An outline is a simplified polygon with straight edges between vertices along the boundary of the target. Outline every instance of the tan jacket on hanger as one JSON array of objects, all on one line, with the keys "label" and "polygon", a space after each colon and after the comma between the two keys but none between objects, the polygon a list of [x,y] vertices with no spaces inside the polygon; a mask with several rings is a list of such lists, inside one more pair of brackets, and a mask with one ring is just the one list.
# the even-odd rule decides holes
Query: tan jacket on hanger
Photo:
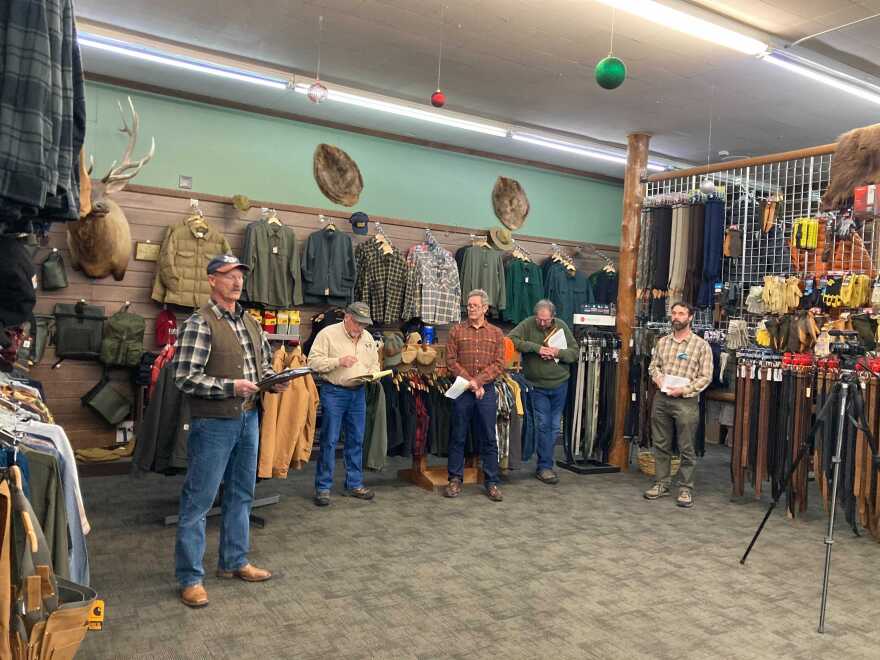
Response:
[{"label": "tan jacket on hanger", "polygon": [[226,238],[197,216],[191,216],[179,224],[168,227],[165,238],[162,244],[151,296],[155,302],[174,304],[195,309],[207,303],[210,298],[210,288],[207,278],[207,265],[212,258],[221,254],[231,254],[231,247]]},{"label": "tan jacket on hanger", "polygon": [[[318,390],[311,375],[290,380],[290,387],[282,393],[263,393],[263,409],[258,466],[258,477],[263,478],[287,478],[289,468],[293,465],[297,470],[309,461],[316,429],[318,398]],[[289,352],[282,346],[273,354],[273,368],[277,374],[285,369],[306,366],[306,361],[299,346]]]}]

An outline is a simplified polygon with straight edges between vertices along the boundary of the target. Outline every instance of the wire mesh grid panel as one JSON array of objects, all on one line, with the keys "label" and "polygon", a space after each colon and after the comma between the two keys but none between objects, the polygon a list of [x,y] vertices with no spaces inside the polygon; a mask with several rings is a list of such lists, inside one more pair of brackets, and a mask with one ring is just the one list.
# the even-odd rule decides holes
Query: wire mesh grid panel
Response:
[{"label": "wire mesh grid panel", "polygon": [[[742,233],[742,252],[740,258],[723,257],[721,281],[737,285],[738,317],[749,319],[752,326],[759,318],[747,313],[745,300],[751,287],[763,284],[765,275],[796,276],[803,279],[835,272],[858,272],[875,276],[880,269],[880,236],[873,219],[855,224],[855,232],[845,240],[840,239],[841,223],[825,232],[825,217],[821,211],[821,197],[828,185],[832,155],[826,154],[742,168],[734,168],[707,175],[724,201],[724,229],[739,228]],[[677,198],[697,198],[702,177],[687,176],[646,183],[645,203],[670,203]],[[798,249],[792,256],[792,235],[796,222],[802,218],[820,218],[822,238],[816,249]],[[712,310],[701,310],[697,320],[703,323],[712,321]],[[642,230],[648,219],[647,213],[642,215]],[[643,242],[639,249],[648,248]]]}]

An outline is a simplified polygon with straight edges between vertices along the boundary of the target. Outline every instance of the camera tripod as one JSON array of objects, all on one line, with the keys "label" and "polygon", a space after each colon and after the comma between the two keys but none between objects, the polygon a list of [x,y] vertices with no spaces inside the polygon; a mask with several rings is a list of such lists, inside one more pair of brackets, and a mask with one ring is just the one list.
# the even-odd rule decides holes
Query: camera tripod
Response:
[{"label": "camera tripod", "polygon": [[797,455],[786,475],[783,488],[776,494],[765,515],[740,561],[744,565],[762,531],[777,505],[782,495],[787,489],[802,460],[814,449],[814,439],[817,432],[826,419],[830,420],[834,403],[838,403],[837,410],[838,420],[835,449],[832,461],[832,484],[827,533],[824,542],[826,547],[818,632],[825,633],[825,623],[832,553],[833,539],[843,446],[844,434],[847,422],[864,433],[867,438],[873,454],[874,465],[880,469],[880,459],[876,440],[868,427],[864,409],[864,400],[861,393],[863,385],[855,370],[855,360],[844,359],[845,368],[841,370],[840,381],[833,385],[830,395],[816,415],[816,421],[802,442]]}]

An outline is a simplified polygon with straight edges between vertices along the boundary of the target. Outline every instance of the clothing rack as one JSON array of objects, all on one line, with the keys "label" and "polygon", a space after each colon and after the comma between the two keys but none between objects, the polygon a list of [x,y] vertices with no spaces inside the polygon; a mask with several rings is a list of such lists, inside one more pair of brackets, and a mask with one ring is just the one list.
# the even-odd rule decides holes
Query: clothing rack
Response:
[{"label": "clothing rack", "polygon": [[[252,510],[258,508],[274,505],[280,503],[280,494],[276,494],[265,497],[254,499],[251,506]],[[209,517],[213,517],[221,515],[222,511],[223,484],[221,484],[215,503],[206,515]],[[263,517],[255,515],[251,512],[250,521],[254,527],[263,529],[266,525],[266,521]],[[179,514],[165,516],[162,524],[166,527],[176,525],[179,520]]]},{"label": "clothing rack", "polygon": [[[570,412],[564,416],[572,423],[563,438],[566,459],[555,462],[558,467],[583,475],[617,473],[621,468],[606,463],[601,450],[597,453],[596,443],[598,427],[598,395],[613,396],[617,386],[613,384],[601,391],[602,379],[611,369],[616,377],[620,343],[619,336],[613,332],[591,328],[579,341],[573,403]],[[605,428],[610,442],[614,430]],[[614,424],[606,419],[605,424]],[[573,383],[569,380],[569,389]]]}]

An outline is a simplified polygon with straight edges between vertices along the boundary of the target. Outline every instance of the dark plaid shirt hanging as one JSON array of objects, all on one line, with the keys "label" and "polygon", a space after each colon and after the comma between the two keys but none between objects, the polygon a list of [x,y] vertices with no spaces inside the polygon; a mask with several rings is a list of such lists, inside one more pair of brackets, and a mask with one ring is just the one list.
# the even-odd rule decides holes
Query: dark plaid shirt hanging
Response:
[{"label": "dark plaid shirt hanging", "polygon": [[3,74],[0,78],[0,220],[13,225],[23,217],[39,215],[43,218],[76,219],[79,213],[79,156],[85,133],[85,102],[82,69],[74,22],[73,0],[4,0],[0,6],[0,50],[3,54]]}]

